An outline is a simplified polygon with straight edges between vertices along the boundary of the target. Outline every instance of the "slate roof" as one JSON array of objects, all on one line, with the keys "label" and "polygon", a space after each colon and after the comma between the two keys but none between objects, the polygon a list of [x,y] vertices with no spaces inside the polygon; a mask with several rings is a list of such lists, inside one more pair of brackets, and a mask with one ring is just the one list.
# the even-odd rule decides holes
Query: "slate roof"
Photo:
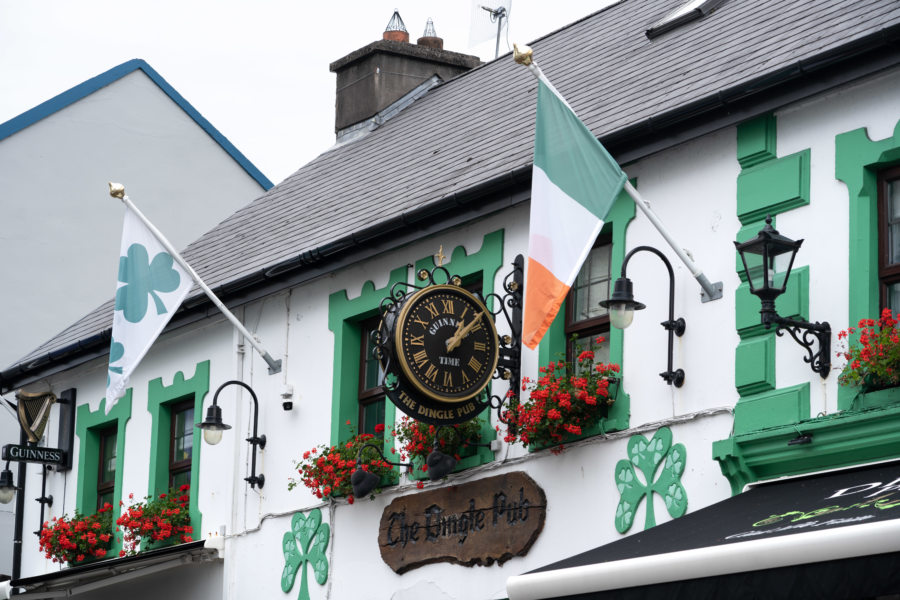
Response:
[{"label": "slate roof", "polygon": [[[341,241],[361,239],[378,227],[448,203],[448,199],[511,174],[528,175],[532,160],[535,89],[533,75],[506,55],[438,86],[383,126],[360,140],[331,148],[189,246],[183,254],[211,288],[228,288],[277,265],[306,256],[311,262]],[[706,16],[650,40],[643,32],[684,0],[624,0],[531,43],[537,62],[586,123],[616,156],[616,141],[639,135],[649,136],[679,115],[686,118],[748,98],[762,98],[772,88],[796,77],[815,77],[817,70],[836,61],[873,62],[873,54],[894,56],[892,65],[900,64],[896,45],[900,35],[900,3],[895,0],[778,0],[727,0]],[[61,350],[105,331],[111,324],[111,303],[107,303],[23,359],[15,374],[10,371],[0,374],[7,384],[24,371],[35,370]]]}]

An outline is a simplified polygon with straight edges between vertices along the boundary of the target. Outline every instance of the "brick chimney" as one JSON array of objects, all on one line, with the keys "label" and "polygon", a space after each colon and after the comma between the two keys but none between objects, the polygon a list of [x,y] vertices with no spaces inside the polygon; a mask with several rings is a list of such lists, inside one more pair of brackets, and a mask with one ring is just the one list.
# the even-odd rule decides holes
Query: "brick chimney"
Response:
[{"label": "brick chimney", "polygon": [[371,119],[421,86],[427,87],[434,84],[436,76],[445,81],[481,64],[479,57],[443,50],[443,39],[436,37],[433,24],[429,18],[424,35],[414,44],[409,43],[409,34],[399,13],[395,11],[384,32],[382,38],[339,59],[330,65],[330,71],[337,74],[335,130],[340,140],[342,131]]}]

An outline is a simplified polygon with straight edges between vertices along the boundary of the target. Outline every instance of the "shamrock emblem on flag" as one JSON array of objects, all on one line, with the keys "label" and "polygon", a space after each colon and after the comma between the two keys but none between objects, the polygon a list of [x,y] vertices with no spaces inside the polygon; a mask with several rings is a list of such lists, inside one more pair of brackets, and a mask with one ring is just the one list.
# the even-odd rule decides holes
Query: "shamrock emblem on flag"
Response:
[{"label": "shamrock emblem on flag", "polygon": [[[685,468],[686,450],[683,444],[672,445],[672,431],[665,426],[658,430],[650,441],[640,435],[631,436],[627,446],[627,452],[630,460],[620,460],[615,467],[615,480],[620,497],[615,516],[615,527],[621,533],[626,532],[632,525],[638,505],[646,497],[645,529],[656,526],[653,502],[654,491],[663,497],[668,512],[674,518],[681,517],[687,510],[687,495],[680,480]],[[644,484],[638,479],[635,466],[642,472]],[[654,476],[661,465],[658,479],[654,482]]]},{"label": "shamrock emblem on flag", "polygon": [[[125,346],[113,339],[110,346],[110,354],[108,371],[120,375],[123,373],[123,367],[119,366],[113,366],[113,364],[121,360],[125,354]],[[110,382],[110,378],[108,374],[107,386]]]},{"label": "shamrock emblem on flag", "polygon": [[173,267],[174,258],[166,252],[158,252],[151,261],[146,246],[135,242],[128,247],[127,256],[120,256],[118,280],[125,284],[116,290],[115,310],[122,310],[126,321],[133,323],[140,322],[146,314],[149,302],[148,297],[153,299],[157,313],[161,315],[167,312],[166,305],[157,293],[168,293],[177,290],[181,282],[181,276]]},{"label": "shamrock emblem on flag", "polygon": [[329,542],[330,534],[329,525],[321,522],[321,513],[320,509],[313,509],[306,517],[301,513],[296,513],[291,519],[291,531],[284,534],[282,543],[282,547],[285,559],[285,564],[281,579],[282,590],[286,593],[290,591],[293,586],[297,573],[301,570],[301,581],[298,600],[310,600],[307,581],[306,562],[312,567],[316,581],[320,584],[324,584],[327,580],[328,572],[328,563],[325,552]]},{"label": "shamrock emblem on flag", "polygon": [[175,261],[176,254],[161,243],[133,211],[126,211],[118,263],[117,287],[115,293],[109,366],[107,373],[107,415],[117,400],[125,394],[130,377],[155,340],[160,334],[192,287],[191,273]]}]

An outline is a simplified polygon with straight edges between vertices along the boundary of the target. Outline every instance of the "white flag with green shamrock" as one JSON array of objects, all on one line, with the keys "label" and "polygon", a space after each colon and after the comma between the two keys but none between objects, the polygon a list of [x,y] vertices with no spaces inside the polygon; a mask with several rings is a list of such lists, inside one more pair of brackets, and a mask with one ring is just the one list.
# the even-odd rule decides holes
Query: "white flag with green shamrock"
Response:
[{"label": "white flag with green shamrock", "polygon": [[118,271],[118,286],[116,291],[106,395],[106,413],[125,393],[130,376],[168,322],[192,287],[192,278],[173,258],[145,225],[131,210],[126,208]]}]

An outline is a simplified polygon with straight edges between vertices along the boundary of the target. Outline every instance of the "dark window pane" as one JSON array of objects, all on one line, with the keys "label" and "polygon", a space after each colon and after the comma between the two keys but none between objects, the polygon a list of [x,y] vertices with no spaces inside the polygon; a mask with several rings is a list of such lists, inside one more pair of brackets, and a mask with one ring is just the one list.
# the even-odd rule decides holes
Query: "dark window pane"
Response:
[{"label": "dark window pane", "polygon": [[900,283],[895,283],[888,286],[888,306],[895,314],[900,312]]},{"label": "dark window pane", "polygon": [[107,503],[113,506],[114,495],[114,491],[111,491],[98,495],[98,500],[97,509],[101,508]]},{"label": "dark window pane", "polygon": [[375,430],[375,426],[384,423],[385,415],[385,399],[381,398],[364,404],[361,408],[361,421],[359,425],[359,432],[362,433],[376,434]]},{"label": "dark window pane", "polygon": [[114,430],[110,433],[104,434],[101,444],[101,448],[102,452],[100,470],[100,483],[114,482],[115,478],[116,464],[116,449],[117,435]]},{"label": "dark window pane", "polygon": [[363,389],[371,389],[380,386],[383,376],[383,372],[380,363],[373,353],[375,345],[372,339],[372,333],[379,327],[377,322],[363,328],[364,355],[362,369],[363,367]]},{"label": "dark window pane", "polygon": [[174,433],[173,454],[171,458],[171,462],[178,462],[191,459],[192,454],[194,422],[193,415],[194,413],[193,406],[179,411],[173,415],[174,422]]},{"label": "dark window pane", "polygon": [[[606,335],[588,334],[574,338],[572,345],[572,359],[575,363],[576,373],[580,374],[581,366],[578,362],[578,358],[583,351],[590,350],[594,350],[594,359],[593,364],[602,363],[608,363],[610,355],[610,345]],[[596,342],[599,338],[604,338],[601,343]]]},{"label": "dark window pane", "polygon": [[190,469],[186,471],[183,471],[173,474],[170,480],[170,486],[176,489],[185,484],[190,485],[191,475]]},{"label": "dark window pane", "polygon": [[896,180],[887,184],[887,190],[886,194],[888,226],[887,230],[888,236],[888,255],[890,264],[895,264],[900,263],[900,181]]},{"label": "dark window pane", "polygon": [[608,298],[610,282],[610,263],[611,245],[605,244],[596,247],[591,250],[574,283],[570,297],[573,304],[571,311],[573,321],[582,321],[607,315],[607,309],[600,307],[599,302]]}]

